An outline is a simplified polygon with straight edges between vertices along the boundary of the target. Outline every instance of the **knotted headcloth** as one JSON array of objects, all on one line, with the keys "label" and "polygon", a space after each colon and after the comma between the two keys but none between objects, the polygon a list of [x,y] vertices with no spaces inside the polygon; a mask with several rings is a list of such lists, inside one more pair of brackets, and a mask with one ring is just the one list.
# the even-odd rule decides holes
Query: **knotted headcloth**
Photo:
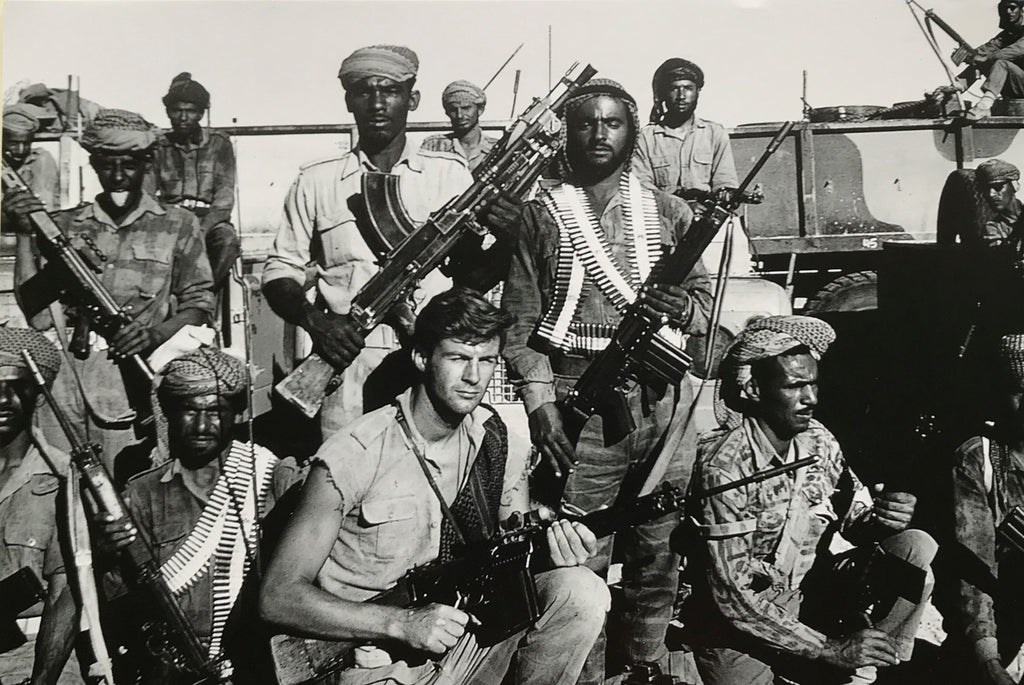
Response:
[{"label": "knotted headcloth", "polygon": [[416,77],[419,64],[417,54],[412,50],[403,46],[387,45],[374,45],[356,50],[342,62],[338,75],[342,85],[346,90],[359,81],[374,76],[388,78],[400,84]]},{"label": "knotted headcloth", "polygon": [[168,91],[162,99],[164,106],[169,107],[176,103],[190,103],[198,106],[205,110],[210,106],[210,95],[206,88],[197,81],[193,80],[189,72],[183,72],[175,76],[172,80]]},{"label": "knotted headcloth", "polygon": [[40,117],[45,118],[46,111],[39,107],[28,103],[17,103],[3,108],[2,127],[4,131],[27,133],[35,133],[41,126]]},{"label": "knotted headcloth", "polygon": [[789,315],[765,317],[749,323],[739,335],[727,351],[720,366],[720,397],[725,406],[739,412],[743,411],[742,400],[746,399],[745,386],[751,377],[751,364],[759,360],[773,358],[797,347],[807,347],[814,359],[820,359],[836,337],[834,329],[827,323],[819,319],[803,316]]},{"label": "knotted headcloth", "polygon": [[[562,126],[560,132],[561,142],[559,152],[555,159],[555,169],[558,177],[563,180],[569,180],[572,176],[572,171],[567,158],[567,140],[568,118],[585,102],[595,97],[603,95],[615,98],[623,102],[628,109],[631,120],[633,140],[631,147],[635,148],[637,134],[639,130],[639,121],[636,100],[617,82],[611,79],[595,78],[590,80],[576,91],[574,95],[566,101],[561,117]],[[626,167],[628,170],[633,150],[627,155]]]},{"label": "knotted headcloth", "polygon": [[484,91],[471,82],[464,80],[458,80],[449,84],[444,90],[442,94],[442,106],[447,107],[451,105],[459,106],[471,104],[480,105],[486,105],[486,95]]},{"label": "knotted headcloth", "polygon": [[202,347],[168,363],[161,374],[160,389],[161,396],[181,399],[211,394],[229,398],[233,398],[242,394],[246,388],[246,375],[243,363],[237,359],[219,350],[209,347]]},{"label": "knotted headcloth", "polygon": [[652,79],[652,88],[654,105],[651,112],[650,123],[659,123],[664,115],[663,100],[663,94],[666,86],[677,80],[692,80],[698,88],[703,88],[705,81],[705,75],[701,68],[694,63],[682,58],[670,58],[661,64],[656,71]]},{"label": "knotted headcloth", "polygon": [[157,130],[139,114],[123,110],[111,109],[104,109],[99,111],[82,134],[81,146],[91,153],[133,153],[147,151],[157,140]]},{"label": "knotted headcloth", "polygon": [[984,187],[989,186],[995,183],[1007,181],[1019,181],[1020,177],[1020,172],[1018,168],[1012,164],[999,159],[993,159],[980,164],[975,171],[975,180],[977,185]]},{"label": "knotted headcloth", "polygon": [[28,377],[29,368],[22,355],[22,350],[29,350],[47,385],[51,384],[56,377],[61,365],[60,351],[41,333],[32,329],[3,326],[0,330],[0,378]]}]

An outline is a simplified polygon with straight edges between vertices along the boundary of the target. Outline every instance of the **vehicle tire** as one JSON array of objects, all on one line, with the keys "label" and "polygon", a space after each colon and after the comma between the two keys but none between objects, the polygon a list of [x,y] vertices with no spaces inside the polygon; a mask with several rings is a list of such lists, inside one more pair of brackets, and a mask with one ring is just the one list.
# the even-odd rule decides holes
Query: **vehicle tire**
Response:
[{"label": "vehicle tire", "polygon": [[877,309],[877,287],[878,277],[876,271],[859,271],[840,276],[823,287],[812,297],[808,301],[805,307],[805,313],[832,312],[852,312],[865,311]]},{"label": "vehicle tire", "polygon": [[937,219],[937,240],[939,244],[951,245],[956,243],[958,238],[961,244],[976,244],[985,224],[990,217],[991,211],[981,194],[977,190],[975,184],[975,171],[971,169],[959,169],[950,173],[945,182],[940,196]]}]

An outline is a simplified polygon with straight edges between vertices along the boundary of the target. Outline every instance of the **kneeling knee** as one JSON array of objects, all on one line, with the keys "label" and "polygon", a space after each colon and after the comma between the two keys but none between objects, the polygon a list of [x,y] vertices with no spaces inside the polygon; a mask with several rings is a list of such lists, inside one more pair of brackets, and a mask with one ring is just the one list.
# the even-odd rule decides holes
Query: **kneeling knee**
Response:
[{"label": "kneeling knee", "polygon": [[538,576],[544,609],[570,613],[580,620],[592,620],[596,622],[603,622],[605,615],[610,607],[610,594],[606,582],[587,567],[557,568]]},{"label": "kneeling knee", "polygon": [[903,559],[909,563],[920,568],[928,568],[937,553],[938,544],[931,535],[923,531],[915,529],[907,529],[885,539],[882,543],[882,547],[888,552]]}]

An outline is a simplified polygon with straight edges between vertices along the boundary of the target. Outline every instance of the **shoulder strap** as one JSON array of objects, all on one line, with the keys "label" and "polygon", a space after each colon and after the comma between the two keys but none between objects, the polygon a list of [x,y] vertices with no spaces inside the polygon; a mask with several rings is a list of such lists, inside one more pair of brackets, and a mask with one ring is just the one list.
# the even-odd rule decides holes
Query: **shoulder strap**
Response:
[{"label": "shoulder strap", "polygon": [[396,418],[406,437],[428,482],[438,501],[443,515],[453,530],[460,545],[466,545],[466,539],[461,528],[453,515],[427,465],[425,457],[413,437],[406,417],[400,405],[396,401],[394,405],[396,409]]}]

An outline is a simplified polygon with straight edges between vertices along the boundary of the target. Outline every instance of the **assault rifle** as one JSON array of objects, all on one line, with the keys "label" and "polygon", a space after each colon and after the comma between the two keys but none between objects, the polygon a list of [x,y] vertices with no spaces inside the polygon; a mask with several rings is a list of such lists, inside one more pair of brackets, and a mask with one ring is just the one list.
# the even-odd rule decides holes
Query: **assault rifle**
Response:
[{"label": "assault rifle", "polygon": [[[625,312],[607,347],[590,362],[572,389],[557,404],[566,435],[575,446],[588,420],[596,414],[602,416],[605,444],[616,444],[636,428],[626,400],[625,384],[645,378],[655,379],[673,385],[680,383],[692,364],[691,358],[677,346],[658,334],[665,323],[646,314],[639,301],[635,301]],[[644,285],[663,284],[681,284],[688,276],[720,228],[739,205],[747,188],[793,127],[793,122],[785,122],[737,189],[725,197],[718,197],[705,209],[700,219],[694,222],[671,253],[667,249],[652,269]],[[543,458],[531,476],[531,494],[540,502],[557,509],[561,501],[568,474],[556,476],[554,466]]]},{"label": "assault rifle", "polygon": [[133,616],[141,616],[141,638],[146,650],[176,671],[186,675],[194,685],[218,682],[222,679],[218,663],[207,659],[202,645],[194,629],[163,578],[155,553],[126,506],[102,460],[100,446],[79,440],[62,407],[56,403],[30,352],[22,349],[22,355],[29,367],[34,382],[51,408],[70,445],[70,459],[78,471],[98,513],[108,515],[111,520],[129,520],[138,532],[134,540],[119,553],[120,567],[130,585],[137,590],[141,605],[133,608]]},{"label": "assault rifle", "polygon": [[[40,251],[47,260],[47,266],[19,286],[19,294],[23,313],[29,320],[57,300],[77,305],[79,316],[87,319],[91,327],[108,340],[132,320],[130,314],[116,302],[100,280],[103,271],[102,266],[72,246],[70,241],[45,210],[31,212],[28,218],[38,235]],[[135,427],[140,437],[153,429],[153,421],[150,393],[154,374],[147,361],[136,354],[119,363],[131,406],[136,412]],[[13,168],[3,159],[2,166],[2,192],[28,191],[28,187]],[[87,354],[88,350],[82,350],[78,357]]]},{"label": "assault rifle", "polygon": [[[463,555],[445,563],[435,562],[409,571],[395,587],[370,599],[372,603],[400,607],[422,607],[434,603],[459,607],[479,620],[475,634],[478,644],[485,647],[494,645],[533,624],[539,616],[533,575],[534,553],[543,550],[545,532],[552,522],[531,511],[523,520],[510,521],[512,528],[480,543],[469,545]],[[352,640],[330,641],[278,635],[270,640],[279,685],[298,685],[315,681],[352,665],[353,650],[362,643]],[[686,503],[683,493],[666,482],[660,490],[627,503],[615,505],[574,519],[586,525],[598,538],[681,511]],[[810,456],[779,467],[767,469],[708,490],[701,495],[705,498],[778,476],[814,463],[818,457]],[[410,654],[400,645],[388,645],[389,651],[400,658],[422,660],[423,655]]]},{"label": "assault rifle", "polygon": [[929,26],[934,23],[948,35],[958,46],[951,56],[951,60],[955,66],[961,65],[976,53],[976,49],[974,48],[964,39],[946,22],[933,11],[930,9],[925,11],[925,21]]},{"label": "assault rifle", "polygon": [[675,195],[686,201],[705,205],[713,202],[720,197],[727,201],[743,204],[762,204],[764,197],[764,192],[758,184],[751,191],[739,193],[734,189],[726,188],[719,191],[708,191],[694,188],[678,190]]},{"label": "assault rifle", "polygon": [[[443,263],[463,238],[487,233],[476,218],[501,194],[523,197],[559,149],[560,122],[557,114],[567,99],[597,72],[588,64],[575,78],[570,75],[578,68],[574,65],[544,99],[537,100],[512,124],[474,172],[474,183],[465,192],[449,201],[418,228],[407,214],[401,200],[398,177],[392,174],[364,173],[362,177],[363,223],[369,223],[362,232],[370,247],[382,256],[382,267],[353,298],[349,314],[364,336],[376,328],[394,306],[404,302],[420,280]],[[340,387],[341,373],[314,352],[274,388],[278,393],[310,418],[316,415],[325,396]]]}]

